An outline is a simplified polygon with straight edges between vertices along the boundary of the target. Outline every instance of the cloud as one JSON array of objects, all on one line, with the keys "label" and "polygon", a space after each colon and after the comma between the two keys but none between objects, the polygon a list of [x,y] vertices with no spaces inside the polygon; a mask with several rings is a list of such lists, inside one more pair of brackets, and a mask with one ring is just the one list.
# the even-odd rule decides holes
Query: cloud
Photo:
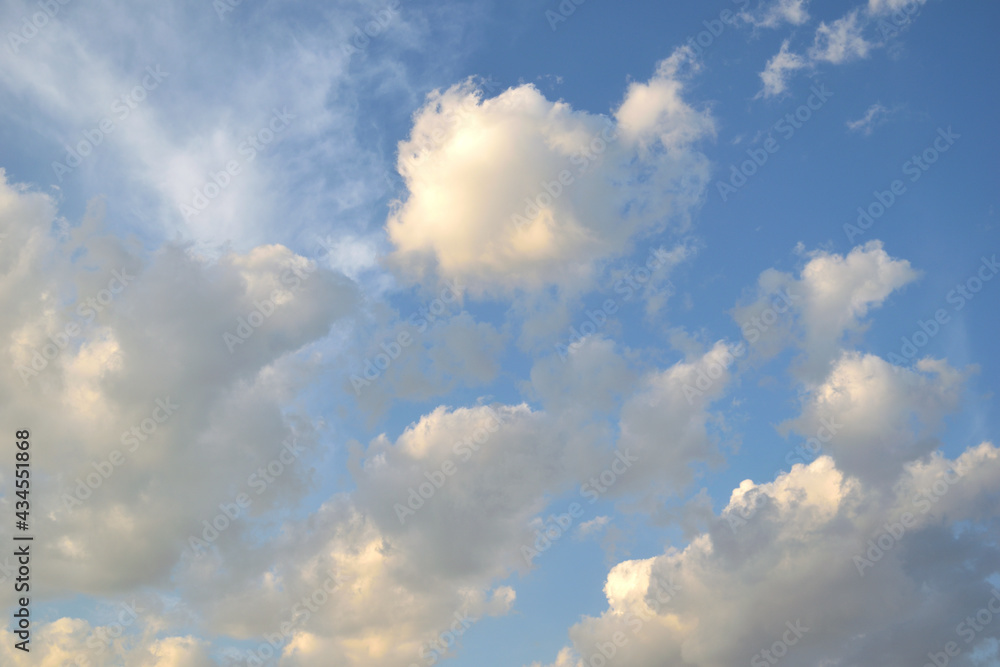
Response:
[{"label": "cloud", "polygon": [[911,7],[918,8],[927,2],[925,0],[868,0],[867,11],[874,16],[880,16],[890,14]]},{"label": "cloud", "polygon": [[859,21],[860,10],[854,10],[831,24],[821,23],[817,29],[813,46],[809,49],[809,56],[812,60],[839,64],[866,57],[872,45],[863,38],[862,33],[865,24]]},{"label": "cloud", "polygon": [[675,494],[694,479],[694,467],[705,462],[721,463],[720,448],[721,417],[709,411],[709,406],[727,391],[735,359],[740,356],[735,346],[720,342],[702,354],[694,355],[667,368],[650,372],[622,407],[619,430],[618,450],[631,452],[640,462],[612,488],[613,495],[635,493],[644,496],[650,494]]},{"label": "cloud", "polygon": [[579,537],[584,538],[602,531],[611,521],[610,517],[602,515],[581,523],[577,531]]},{"label": "cloud", "polygon": [[935,449],[938,443],[930,436],[940,428],[943,417],[958,408],[965,376],[943,362],[926,359],[917,364],[917,372],[897,368],[877,356],[846,352],[835,364],[824,383],[806,389],[802,416],[781,425],[782,432],[793,429],[805,438],[813,438],[826,426],[835,433],[825,448],[834,454],[840,469],[873,485],[882,480],[893,479],[903,464]]},{"label": "cloud", "polygon": [[[365,104],[382,95],[409,105],[416,90],[427,88],[399,66],[406,53],[431,39],[461,52],[455,18],[475,10],[446,4],[424,13],[411,7],[396,13],[375,41],[378,47],[353,56],[345,48],[357,37],[353,29],[371,19],[374,8],[360,1],[320,7],[297,4],[290,21],[287,7],[236,7],[221,20],[212,4],[181,6],[112,0],[91,12],[62,11],[14,54],[6,47],[0,51],[0,83],[5,123],[24,128],[43,165],[66,163],[69,148],[90,153],[68,175],[49,172],[46,180],[58,184],[71,198],[100,191],[119,204],[110,223],[155,238],[182,238],[195,241],[201,251],[218,255],[225,242],[241,252],[272,240],[293,246],[305,230],[362,234],[369,221],[367,207],[381,200],[390,188],[381,156],[357,137],[356,126]],[[5,6],[5,23],[13,24],[39,10],[35,3],[16,1]],[[147,67],[166,73],[164,79],[137,102],[128,97],[147,76]],[[272,132],[274,111],[294,118],[279,133]],[[113,122],[113,130],[102,138],[97,129],[104,118]],[[87,134],[100,138],[97,145],[87,149]],[[196,44],[199,58],[181,57]],[[129,50],[127,62],[119,57],[118,48]],[[228,164],[236,164],[239,173],[226,173]],[[267,56],[255,48],[267,43]],[[451,20],[434,20],[439,11]]]},{"label": "cloud", "polygon": [[825,62],[835,64],[840,64],[867,57],[873,45],[865,40],[862,34],[868,20],[859,20],[860,9],[856,9],[832,23],[821,22],[816,31],[813,43],[804,56],[789,51],[789,40],[784,41],[778,53],[769,60],[760,75],[763,87],[756,97],[768,98],[781,94],[787,89],[789,78],[795,72],[801,69],[813,68],[818,63]]},{"label": "cloud", "polygon": [[214,667],[217,663],[210,658],[208,642],[189,635],[180,636],[158,633],[166,619],[161,609],[154,610],[141,606],[134,600],[119,603],[107,610],[100,608],[98,614],[108,614],[110,620],[107,625],[94,625],[83,619],[66,617],[33,625],[30,652],[26,653],[13,647],[20,640],[6,628],[0,630],[0,659],[6,665],[29,667],[64,667],[68,665],[86,665],[90,667]]},{"label": "cloud", "polygon": [[[524,406],[495,405],[453,409],[439,407],[408,427],[394,442],[380,435],[366,446],[352,443],[350,470],[357,487],[353,494],[335,494],[305,519],[284,521],[279,535],[252,549],[238,541],[217,541],[218,556],[187,561],[179,574],[186,600],[204,614],[208,629],[244,639],[273,632],[292,617],[282,659],[293,665],[327,665],[333,655],[338,664],[392,666],[417,661],[423,646],[462,618],[473,624],[485,616],[508,614],[516,598],[513,589],[492,583],[515,569],[526,569],[519,547],[534,540],[529,521],[549,503],[548,493],[570,488],[578,458],[593,459],[594,437],[565,430],[555,419]],[[336,591],[306,615],[295,605],[323,587],[325,578],[343,578]]]},{"label": "cloud", "polygon": [[807,8],[809,0],[772,0],[770,3],[762,2],[755,11],[740,11],[740,18],[756,27],[775,28],[786,22],[796,26],[801,25],[809,20]]},{"label": "cloud", "polygon": [[387,234],[396,248],[389,259],[407,275],[460,280],[474,294],[508,295],[519,289],[533,291],[550,285],[573,293],[591,284],[599,261],[623,255],[635,236],[662,231],[668,219],[675,230],[685,228],[689,211],[698,203],[708,176],[707,160],[693,148],[696,141],[714,133],[710,115],[693,109],[682,97],[681,70],[691,64],[691,52],[682,49],[659,64],[655,75],[646,83],[632,83],[612,119],[571,108],[567,103],[549,101],[532,85],[521,85],[488,99],[470,81],[430,95],[425,106],[416,114],[409,139],[400,143],[398,168],[407,186],[407,198],[398,204],[387,222]]},{"label": "cloud", "polygon": [[789,40],[785,40],[778,53],[768,61],[763,72],[761,72],[760,77],[764,85],[756,97],[772,97],[783,93],[787,88],[789,75],[798,70],[807,67],[808,63],[806,59],[799,55],[789,51]]},{"label": "cloud", "polygon": [[[266,659],[272,653],[281,655],[281,663],[298,667],[338,664],[390,667],[422,661],[421,651],[450,628],[458,628],[450,643],[459,641],[467,628],[488,616],[504,615],[512,610],[516,596],[511,587],[490,585],[490,577],[477,570],[447,571],[461,556],[438,568],[428,566],[429,549],[446,554],[448,544],[435,545],[422,541],[418,532],[407,537],[383,532],[370,515],[344,495],[336,495],[303,520],[284,522],[281,534],[250,551],[236,545],[225,546],[221,557],[192,562],[181,580],[185,599],[200,611],[207,632],[219,632],[235,638],[256,639],[261,643],[240,650],[238,659],[247,660],[251,652]],[[266,644],[267,637],[275,638],[276,650]],[[452,544],[464,543],[455,535]]]},{"label": "cloud", "polygon": [[[898,32],[900,26],[912,21],[912,14],[920,9],[926,0],[871,0],[865,12],[860,7],[853,10],[831,23],[821,22],[814,35],[813,43],[804,56],[788,52],[788,39],[784,42],[779,53],[772,58],[760,75],[764,85],[757,97],[770,97],[786,91],[790,75],[798,69],[813,68],[820,63],[842,64],[867,58],[871,51],[884,46],[886,42],[870,42],[863,37],[864,29],[878,19],[878,27],[883,37]],[[886,23],[881,17],[903,10],[902,15],[894,19],[896,26]]]},{"label": "cloud", "polygon": [[614,341],[596,335],[586,337],[576,345],[570,347],[565,361],[557,355],[549,355],[536,362],[531,371],[530,387],[549,412],[572,412],[582,419],[588,419],[596,413],[609,413],[620,405],[621,398],[629,394],[634,387],[636,375],[627,362],[616,350]]},{"label": "cloud", "polygon": [[[358,328],[359,346],[347,350],[354,355],[345,362],[337,359],[331,372],[346,371],[343,383],[345,391],[355,396],[359,406],[372,418],[381,415],[396,400],[422,401],[445,394],[459,386],[481,386],[492,382],[500,371],[500,358],[505,350],[508,336],[489,323],[478,322],[466,311],[436,315],[425,308],[407,318],[394,318],[388,328],[378,327],[374,332]],[[390,364],[383,368],[386,358]]]},{"label": "cloud", "polygon": [[[246,484],[247,476],[278,454],[285,439],[294,436],[305,451],[314,446],[316,425],[285,402],[316,372],[298,364],[295,353],[327,335],[334,323],[354,313],[358,297],[349,281],[278,245],[256,247],[246,254],[231,253],[208,261],[184,246],[168,245],[150,254],[105,232],[100,205],[95,205],[64,242],[52,237],[56,208],[49,197],[0,180],[0,223],[14,243],[0,245],[0,289],[19,316],[0,323],[0,341],[8,371],[0,377],[1,413],[33,426],[33,437],[54,444],[40,449],[32,461],[38,470],[36,520],[39,549],[33,560],[42,596],[73,593],[104,595],[138,586],[165,583],[201,518],[210,518]],[[254,508],[255,513],[296,501],[305,490],[306,468],[292,464],[281,484]]]},{"label": "cloud", "polygon": [[860,132],[867,136],[871,135],[875,127],[885,123],[893,112],[888,109],[880,103],[877,102],[869,107],[861,118],[853,121],[847,121],[846,125],[851,132]]},{"label": "cloud", "polygon": [[[891,294],[916,279],[920,274],[905,260],[894,259],[886,253],[880,241],[873,240],[842,255],[819,251],[808,253],[809,259],[797,279],[788,274],[772,270],[764,271],[758,279],[757,298],[749,304],[736,307],[731,313],[756,351],[765,356],[774,355],[793,338],[804,353],[799,371],[808,377],[825,378],[830,363],[840,355],[840,347],[846,334],[859,334],[866,328],[864,318],[871,309],[880,307]],[[786,293],[794,318],[771,312],[770,320],[760,315],[771,306],[777,293]]]}]

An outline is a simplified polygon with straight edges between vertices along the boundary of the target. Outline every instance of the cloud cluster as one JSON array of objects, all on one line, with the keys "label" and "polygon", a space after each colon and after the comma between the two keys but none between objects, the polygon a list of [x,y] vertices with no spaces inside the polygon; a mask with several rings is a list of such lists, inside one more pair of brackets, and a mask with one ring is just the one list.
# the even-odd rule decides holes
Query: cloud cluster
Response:
[{"label": "cloud cluster", "polygon": [[[927,0],[869,0],[869,5],[856,7],[832,22],[822,21],[816,28],[812,44],[803,56],[789,49],[790,40],[786,39],[777,54],[769,59],[760,75],[763,86],[757,96],[766,98],[780,95],[786,91],[792,74],[801,69],[813,69],[823,63],[838,65],[867,58],[872,51],[885,45],[888,37],[896,35],[911,22]],[[775,17],[771,22],[759,22],[755,24],[772,26],[778,24],[777,17],[781,15],[775,7],[765,17]],[[799,21],[788,20],[796,25],[807,22],[808,18],[803,9],[797,16]],[[864,36],[869,28],[879,33],[879,40],[873,40]],[[781,2],[779,7],[790,3]]]},{"label": "cloud cluster", "polygon": [[[304,448],[315,440],[312,421],[282,406],[311,373],[296,362],[295,352],[327,334],[334,323],[356,310],[357,296],[351,283],[280,246],[261,246],[244,255],[230,254],[208,262],[183,247],[167,245],[151,255],[104,232],[99,206],[62,242],[49,232],[56,221],[50,198],[4,182],[0,186],[0,221],[11,242],[0,247],[0,287],[17,317],[4,319],[0,331],[7,371],[0,376],[3,417],[10,422],[33,424],[32,437],[53,445],[39,448],[34,464],[46,472],[37,479],[36,526],[40,541],[35,567],[45,594],[78,593],[106,594],[140,585],[165,582],[201,517],[212,517],[219,503],[230,499],[256,467],[277,455],[286,437],[299,437]],[[295,484],[286,484],[257,507],[290,501],[302,492]],[[295,465],[287,478],[308,474]]]},{"label": "cloud cluster", "polygon": [[[810,401],[796,427],[810,428],[819,412],[844,426],[834,439],[831,456],[821,456],[808,465],[797,464],[768,483],[743,482],[707,530],[682,549],[670,549],[657,557],[619,563],[610,570],[605,587],[609,608],[598,617],[586,617],[570,629],[572,645],[563,650],[552,667],[585,667],[596,654],[614,654],[614,664],[626,667],[672,664],[718,667],[735,664],[770,664],[772,656],[789,665],[885,664],[893,667],[926,662],[926,655],[957,639],[955,623],[983,608],[991,597],[997,550],[977,535],[995,525],[1000,477],[1000,451],[988,442],[969,448],[954,460],[930,452],[922,434],[908,430],[908,422],[955,405],[940,405],[940,397],[954,393],[955,372],[941,366],[901,378],[882,369],[881,382],[856,369],[886,364],[874,357],[850,358],[833,371],[827,385]],[[973,647],[989,650],[996,628],[977,634],[966,627],[961,657],[952,664],[969,665]]]},{"label": "cloud cluster", "polygon": [[[905,260],[892,258],[884,249],[880,241],[874,240],[854,248],[846,255],[817,251],[807,253],[808,260],[796,278],[790,274],[770,269],[761,273],[758,281],[756,298],[749,303],[735,307],[732,312],[733,319],[740,324],[744,335],[753,332],[748,339],[760,355],[771,356],[791,343],[802,349],[799,371],[805,377],[818,380],[826,376],[830,364],[838,358],[846,336],[863,332],[867,326],[865,318],[870,311],[881,306],[890,295],[916,279],[920,274]],[[772,302],[776,293],[788,294],[792,315],[768,321],[758,317]]]}]

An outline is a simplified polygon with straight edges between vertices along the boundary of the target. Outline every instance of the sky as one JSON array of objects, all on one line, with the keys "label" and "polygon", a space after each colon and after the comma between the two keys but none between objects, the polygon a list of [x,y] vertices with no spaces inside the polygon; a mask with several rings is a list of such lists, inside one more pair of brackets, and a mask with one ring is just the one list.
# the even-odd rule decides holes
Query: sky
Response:
[{"label": "sky", "polygon": [[1000,452],[996,444],[1000,267],[997,258],[999,5],[968,0],[734,0],[664,2],[592,0],[159,1],[2,0],[0,15],[0,419],[6,443],[0,455],[0,599],[8,613],[0,629],[0,665],[43,667],[646,667],[1000,666]]}]

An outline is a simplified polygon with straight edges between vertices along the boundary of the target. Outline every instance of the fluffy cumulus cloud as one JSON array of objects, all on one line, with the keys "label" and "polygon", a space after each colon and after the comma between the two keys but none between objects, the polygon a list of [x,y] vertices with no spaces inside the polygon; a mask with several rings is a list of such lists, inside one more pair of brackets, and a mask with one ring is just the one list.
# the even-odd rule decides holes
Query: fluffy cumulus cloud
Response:
[{"label": "fluffy cumulus cloud", "polygon": [[846,352],[834,365],[827,379],[821,384],[807,389],[803,415],[784,424],[806,438],[813,438],[822,433],[829,442],[828,448],[835,456],[841,469],[872,484],[892,479],[892,473],[904,462],[928,453],[938,445],[930,435],[940,428],[942,418],[958,407],[964,375],[941,361],[925,359],[918,362],[916,371],[897,368],[877,356]]},{"label": "fluffy cumulus cloud", "polygon": [[845,255],[816,251],[806,254],[809,259],[797,277],[771,269],[760,274],[755,300],[733,309],[732,314],[754,351],[764,355],[774,354],[791,342],[803,351],[800,372],[813,379],[825,377],[829,366],[838,356],[846,335],[862,333],[867,325],[865,318],[871,310],[880,307],[891,294],[916,279],[920,274],[905,260],[892,258],[878,240],[857,246]]},{"label": "fluffy cumulus cloud", "polygon": [[[996,631],[958,622],[986,608],[996,589],[991,576],[1000,553],[979,535],[994,526],[998,500],[994,485],[1000,480],[1000,451],[989,442],[971,447],[952,461],[919,445],[919,435],[900,429],[900,418],[858,424],[850,415],[857,407],[829,406],[830,418],[843,422],[845,443],[807,465],[797,464],[768,483],[743,482],[705,532],[681,549],[671,549],[656,557],[619,563],[610,570],[604,589],[609,608],[598,617],[586,617],[570,629],[571,645],[562,651],[552,667],[587,667],[613,655],[614,664],[629,667],[670,664],[712,667],[739,664],[829,665],[879,664],[893,667],[926,663],[927,653],[939,653],[950,641],[962,646],[962,655],[951,664],[973,665],[972,650],[990,650]],[[836,461],[863,440],[869,450],[894,447],[881,467],[882,477],[869,482],[847,473]],[[880,387],[883,399],[918,405],[912,381]],[[927,378],[927,392],[950,392],[951,377],[946,373]],[[869,389],[869,378],[854,376],[843,389],[857,392]]]},{"label": "fluffy cumulus cloud", "polygon": [[513,588],[490,583],[528,565],[521,548],[535,541],[530,520],[547,506],[549,491],[570,487],[574,460],[587,457],[595,442],[564,429],[557,421],[526,406],[485,405],[472,408],[438,408],[407,428],[394,443],[381,435],[366,446],[354,442],[351,469],[358,489],[352,494],[334,496],[306,520],[287,523],[280,537],[248,553],[243,545],[220,541],[216,556],[191,560],[186,572],[187,597],[203,610],[211,627],[236,637],[251,637],[286,631],[283,665],[323,665],[334,656],[340,664],[399,665],[450,652],[467,629],[484,617],[509,613],[516,598]]},{"label": "fluffy cumulus cloud", "polygon": [[693,479],[693,465],[720,461],[721,418],[709,410],[710,405],[725,393],[729,383],[733,364],[742,353],[739,347],[720,342],[707,351],[646,376],[635,394],[626,401],[621,411],[619,448],[637,459],[639,464],[614,487],[615,494],[631,491],[666,493],[675,493]]},{"label": "fluffy cumulus cloud", "polygon": [[[754,302],[734,309],[748,346],[766,355],[794,344],[804,351],[806,372],[799,372],[801,405],[800,415],[777,425],[778,434],[801,436],[812,454],[810,463],[796,463],[770,479],[741,481],[719,513],[698,510],[703,529],[679,548],[670,546],[659,556],[622,561],[611,567],[605,580],[606,612],[584,618],[569,629],[569,643],[547,667],[586,667],[608,664],[636,667],[664,664],[718,667],[736,664],[849,666],[858,664],[911,665],[951,650],[951,664],[971,667],[995,652],[996,630],[975,619],[999,595],[995,573],[1000,554],[988,534],[996,528],[1000,451],[990,441],[968,446],[952,459],[938,450],[946,416],[958,411],[968,373],[941,360],[923,359],[912,370],[895,367],[878,356],[843,349],[845,333],[863,331],[867,314],[919,274],[906,261],[891,258],[877,241],[842,255],[813,251],[797,277],[772,270],[761,273]],[[742,367],[732,362],[747,350],[719,344],[695,364],[680,364],[655,376],[661,388],[673,377],[686,377],[689,427],[678,429],[669,416],[682,397],[666,393],[659,404],[641,391],[626,401],[621,420],[622,441],[629,437],[642,405],[649,428],[635,440],[666,453],[673,439],[667,433],[688,432],[698,460],[710,460],[711,448],[704,420],[690,415],[719,400]],[[657,470],[683,467],[683,458]]]},{"label": "fluffy cumulus cloud", "polygon": [[[677,490],[692,478],[686,467],[718,456],[706,406],[724,391],[727,379],[721,375],[733,361],[725,344],[648,376],[626,401],[620,417],[621,436],[615,448],[608,447],[613,432],[599,421],[581,419],[586,413],[553,398],[553,383],[598,368],[594,388],[577,388],[582,401],[608,413],[622,400],[634,372],[606,341],[588,337],[566,364],[539,366],[532,378],[548,409],[535,411],[526,405],[482,405],[466,408],[439,407],[406,428],[394,441],[383,435],[366,444],[351,445],[351,471],[357,490],[331,498],[309,519],[286,524],[281,537],[247,553],[245,543],[219,539],[215,557],[190,561],[185,571],[186,597],[205,613],[213,629],[239,637],[261,636],[290,622],[283,658],[290,665],[320,665],[332,655],[347,664],[395,665],[418,656],[446,652],[452,643],[461,643],[462,623],[510,612],[516,596],[513,589],[491,583],[537,564],[539,534],[546,530],[552,498],[561,494],[618,498]],[[324,577],[337,577],[338,594],[311,611],[295,606],[323,586]],[[691,409],[684,389],[700,376],[713,377],[716,387],[702,387]],[[607,524],[607,518],[590,522],[581,534],[591,533]],[[452,631],[448,648],[434,641]]]},{"label": "fluffy cumulus cloud", "polygon": [[699,201],[708,173],[707,160],[697,151],[696,141],[713,133],[711,117],[684,101],[682,81],[693,56],[684,48],[660,64],[650,81],[630,85],[620,106],[611,117],[575,110],[563,102],[547,100],[533,85],[521,85],[488,99],[471,81],[432,94],[415,117],[410,137],[399,145],[398,169],[406,183],[407,193],[388,219],[387,232],[396,249],[390,259],[407,274],[460,280],[473,293],[507,294],[516,289],[533,289],[553,285],[573,292],[590,283],[598,261],[626,253],[635,235],[685,227],[690,209]]},{"label": "fluffy cumulus cloud", "polygon": [[[511,609],[513,589],[489,585],[493,577],[526,565],[517,548],[531,537],[527,527],[555,476],[569,485],[567,451],[585,451],[593,445],[524,406],[434,411],[401,436],[395,448],[381,438],[371,443],[357,472],[357,497],[333,496],[305,521],[288,523],[280,535],[259,544],[259,531],[271,531],[269,519],[297,505],[314,482],[318,424],[283,405],[317,372],[299,361],[311,344],[357,312],[357,292],[349,281],[276,244],[207,261],[183,247],[167,246],[150,255],[103,233],[99,206],[61,242],[49,231],[59,223],[51,198],[4,182],[0,188],[0,222],[8,234],[1,248],[0,287],[20,317],[3,321],[8,372],[1,386],[5,420],[34,423],[32,439],[53,444],[37,451],[37,531],[39,549],[31,562],[44,598],[80,592],[106,598],[142,587],[179,586],[187,608],[209,629],[236,638],[280,637],[257,655],[284,650],[288,665],[320,665],[336,654],[343,664],[397,665],[416,658],[441,633]],[[47,646],[43,664],[61,664],[72,653],[113,664],[190,667],[213,664],[203,639],[163,634],[163,629],[183,622],[167,618],[159,609],[129,617],[126,639],[105,643],[106,629],[68,617],[41,628],[35,638]],[[414,520],[401,524],[393,505],[413,502],[400,489],[421,486],[448,458],[462,470]],[[455,525],[470,529],[479,523],[478,537],[455,551]],[[481,509],[493,505],[493,520],[482,522]],[[42,414],[61,414],[59,421],[41,419]],[[437,643],[442,654],[455,642]],[[10,498],[0,504],[13,512]]]},{"label": "fluffy cumulus cloud", "polygon": [[567,348],[565,359],[557,355],[548,356],[537,362],[531,371],[530,390],[550,412],[571,413],[580,419],[586,419],[595,414],[605,414],[617,409],[623,396],[632,392],[636,379],[636,373],[615,348],[615,342],[599,335],[592,335]]},{"label": "fluffy cumulus cloud", "polygon": [[[292,438],[303,453],[315,442],[313,422],[281,406],[311,373],[297,364],[295,354],[355,310],[357,298],[351,283],[280,246],[261,246],[246,254],[228,254],[213,262],[200,259],[183,246],[165,246],[151,255],[104,232],[100,205],[59,241],[51,231],[60,221],[49,196],[0,182],[0,218],[7,235],[0,249],[0,288],[16,316],[0,323],[7,372],[0,384],[5,420],[35,424],[31,436],[52,445],[38,449],[34,462],[39,471],[35,525],[40,541],[33,565],[43,594],[80,593],[102,594],[165,582],[198,523],[240,488],[252,470],[279,455],[284,440]],[[263,505],[287,503],[302,491],[292,483],[274,491]],[[287,480],[307,475],[307,467],[290,464]]]},{"label": "fluffy cumulus cloud", "polygon": [[186,597],[202,609],[207,627],[237,638],[256,639],[258,643],[239,651],[240,660],[281,655],[281,665],[314,666],[329,664],[392,666],[419,663],[428,655],[446,654],[461,642],[462,635],[483,618],[509,613],[516,597],[510,586],[490,586],[483,570],[495,571],[496,564],[477,563],[461,572],[449,572],[445,566],[427,568],[431,551],[445,552],[451,542],[434,546],[387,531],[344,496],[333,497],[305,521],[287,523],[281,537],[241,559],[238,548],[222,548],[218,557],[194,561],[186,577]]}]

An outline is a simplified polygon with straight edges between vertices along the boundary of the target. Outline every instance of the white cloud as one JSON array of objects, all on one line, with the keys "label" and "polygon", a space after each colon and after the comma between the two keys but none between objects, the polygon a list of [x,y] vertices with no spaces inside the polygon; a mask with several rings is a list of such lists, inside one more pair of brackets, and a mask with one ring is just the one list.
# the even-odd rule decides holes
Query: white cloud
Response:
[{"label": "white cloud", "polygon": [[944,415],[954,411],[958,405],[965,376],[941,361],[923,360],[916,365],[919,372],[896,368],[877,356],[846,352],[835,364],[823,384],[806,387],[802,416],[782,424],[782,431],[793,429],[805,438],[815,438],[818,433],[832,430],[834,434],[824,448],[835,455],[840,469],[873,485],[895,477],[903,463],[929,453],[938,443],[928,435],[937,431]]},{"label": "white cloud", "polygon": [[317,589],[329,572],[345,577],[342,587],[320,609],[297,620],[283,658],[292,665],[350,664],[392,667],[417,661],[422,645],[455,622],[455,613],[477,621],[483,616],[508,614],[516,598],[513,589],[491,583],[513,571],[527,569],[519,547],[534,541],[529,521],[547,505],[549,492],[569,489],[580,460],[593,460],[594,438],[567,431],[547,415],[519,405],[453,409],[439,407],[410,426],[393,443],[383,434],[364,447],[353,444],[350,468],[358,488],[351,496],[335,495],[306,519],[284,522],[280,535],[252,550],[237,541],[217,542],[221,557],[189,561],[181,577],[186,600],[204,613],[208,628],[237,637],[252,637],[275,631],[293,612],[294,604]]},{"label": "white cloud", "polygon": [[580,538],[584,538],[602,531],[611,521],[610,517],[602,515],[581,523],[577,531]]},{"label": "white cloud", "polygon": [[771,97],[782,93],[787,89],[789,78],[795,71],[806,68],[813,68],[819,63],[841,64],[866,58],[871,50],[881,45],[868,42],[863,36],[863,32],[870,21],[870,17],[858,8],[831,23],[821,22],[815,32],[813,43],[804,56],[789,51],[789,40],[784,41],[779,52],[769,60],[760,76],[764,85],[757,97]]},{"label": "white cloud", "polygon": [[104,626],[92,626],[84,620],[66,617],[34,626],[29,654],[12,647],[19,640],[6,628],[0,630],[0,659],[4,664],[19,667],[64,667],[68,665],[85,665],[91,667],[214,667],[218,664],[210,658],[207,642],[191,636],[168,636],[158,639],[149,624],[141,618],[142,631],[138,634],[129,634],[117,639],[110,639],[121,633],[122,628],[117,622]]},{"label": "white cloud", "polygon": [[719,342],[704,353],[648,374],[622,408],[620,423],[619,451],[630,451],[638,460],[638,465],[614,485],[613,494],[637,493],[641,495],[676,493],[694,478],[693,466],[707,462],[720,463],[719,436],[721,429],[721,417],[709,412],[709,406],[727,390],[736,358],[740,356],[734,346]]},{"label": "white cloud", "polygon": [[[866,328],[864,319],[871,309],[880,307],[891,294],[916,279],[920,274],[905,260],[894,259],[886,253],[880,241],[873,240],[842,255],[819,251],[808,253],[809,261],[802,269],[798,278],[773,270],[763,271],[758,280],[757,298],[750,304],[732,310],[733,318],[742,325],[743,333],[758,353],[767,356],[775,354],[787,344],[790,335],[795,338],[805,354],[800,371],[810,378],[825,378],[830,363],[838,357],[845,334],[859,334]],[[772,311],[770,320],[754,320],[775,301],[774,293],[787,293],[794,318]]]},{"label": "white cloud", "polygon": [[789,51],[789,40],[785,40],[778,53],[767,62],[764,71],[759,74],[764,86],[757,96],[766,98],[778,95],[786,91],[790,74],[800,69],[807,67],[808,63],[805,58]]},{"label": "white cloud", "polygon": [[809,0],[774,0],[763,3],[754,11],[740,11],[740,18],[756,27],[775,28],[786,22],[796,26],[801,25],[809,20],[807,8]]},{"label": "white cloud", "polygon": [[668,219],[676,230],[687,225],[687,214],[698,201],[708,176],[707,160],[692,147],[695,141],[714,132],[709,114],[695,110],[683,100],[680,70],[691,60],[690,52],[682,49],[661,63],[651,81],[631,84],[613,119],[571,109],[566,103],[548,101],[532,85],[522,85],[488,99],[469,82],[432,94],[415,119],[410,138],[400,144],[399,170],[409,193],[391,214],[386,228],[396,250],[390,258],[409,275],[461,280],[472,293],[510,294],[515,289],[535,290],[550,284],[574,293],[590,285],[598,260],[622,256],[635,236],[662,230]]},{"label": "white cloud", "polygon": [[838,64],[867,57],[872,45],[863,38],[862,33],[865,24],[859,21],[860,10],[855,10],[830,24],[822,22],[817,29],[813,46],[809,49],[809,57],[815,61],[821,61]]}]

